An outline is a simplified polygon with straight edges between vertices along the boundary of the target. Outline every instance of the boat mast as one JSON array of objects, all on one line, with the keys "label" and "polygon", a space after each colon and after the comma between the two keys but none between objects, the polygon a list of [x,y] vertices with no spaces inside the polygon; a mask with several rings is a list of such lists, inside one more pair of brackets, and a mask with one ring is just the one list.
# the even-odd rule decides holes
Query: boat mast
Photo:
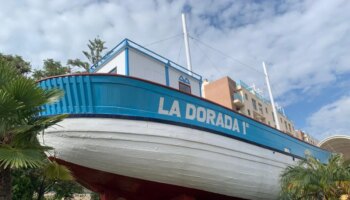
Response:
[{"label": "boat mast", "polygon": [[190,52],[189,43],[189,37],[187,31],[186,18],[185,13],[182,13],[182,22],[184,38],[185,45],[186,57],[187,63],[187,67],[191,74],[192,71],[192,68]]},{"label": "boat mast", "polygon": [[278,130],[282,130],[280,128],[280,126],[277,113],[276,110],[276,109],[273,97],[270,85],[270,83],[268,75],[265,64],[265,62],[262,62],[263,67],[265,76],[265,78],[268,89],[270,99],[273,111],[274,119],[275,117],[276,126]]}]

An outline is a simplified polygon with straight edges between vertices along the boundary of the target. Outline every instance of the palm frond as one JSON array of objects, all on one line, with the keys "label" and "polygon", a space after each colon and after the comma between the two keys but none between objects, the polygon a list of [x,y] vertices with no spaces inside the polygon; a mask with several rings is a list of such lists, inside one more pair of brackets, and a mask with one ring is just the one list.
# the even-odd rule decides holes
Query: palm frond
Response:
[{"label": "palm frond", "polygon": [[13,117],[13,115],[17,114],[16,111],[24,106],[22,103],[17,101],[11,94],[4,90],[0,89],[0,118],[7,117],[5,118]]},{"label": "palm frond", "polygon": [[44,168],[44,173],[47,178],[53,180],[61,180],[65,181],[70,180],[74,180],[74,178],[71,173],[69,169],[66,167],[57,163],[56,161],[50,161],[49,164],[48,162]]},{"label": "palm frond", "polygon": [[35,81],[24,77],[18,77],[18,79],[17,79],[10,84],[7,85],[5,89],[7,92],[11,94],[16,101],[21,102],[25,105],[26,109],[29,109],[41,106],[47,102],[46,96],[45,95],[45,91],[36,84]]},{"label": "palm frond", "polygon": [[329,159],[327,164],[322,163],[313,157],[309,155],[307,155],[305,160],[300,161],[296,166],[290,166],[285,169],[281,175],[281,198],[288,199],[338,199],[341,194],[346,194],[349,192],[350,182],[350,168],[345,164],[342,155],[333,154]]},{"label": "palm frond", "polygon": [[36,143],[38,144],[37,134],[54,125],[61,121],[69,115],[64,114],[63,115],[59,115],[47,117],[41,117],[31,118],[27,125],[23,125],[14,129],[13,131],[14,135],[13,140],[10,145],[19,146],[24,146],[27,144]]},{"label": "palm frond", "polygon": [[62,96],[63,98],[64,92],[62,90],[56,88],[49,90],[45,90],[45,95],[44,95],[46,99],[46,102],[44,103],[48,103],[48,104],[57,102]]},{"label": "palm frond", "polygon": [[4,168],[10,167],[11,168],[29,168],[27,167],[33,168],[40,167],[43,163],[43,155],[40,150],[39,152],[37,149],[25,148],[14,148],[10,146],[6,145],[0,145],[0,166]]}]

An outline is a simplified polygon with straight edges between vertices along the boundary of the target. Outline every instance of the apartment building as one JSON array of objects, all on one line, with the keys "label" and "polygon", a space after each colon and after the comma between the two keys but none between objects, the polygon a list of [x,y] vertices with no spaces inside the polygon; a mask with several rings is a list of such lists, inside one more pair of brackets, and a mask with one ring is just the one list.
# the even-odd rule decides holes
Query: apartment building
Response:
[{"label": "apartment building", "polygon": [[[228,108],[236,111],[272,127],[276,128],[276,119],[274,119],[273,110],[269,100],[266,100],[254,87],[250,87],[242,81],[235,82],[235,81],[228,77],[223,77],[223,78],[216,80],[212,82],[203,82],[203,91],[202,93],[205,98],[215,102]],[[287,117],[284,112],[282,108],[276,107],[277,114],[280,125],[281,131],[282,131],[295,137],[295,132],[293,123]]]},{"label": "apartment building", "polygon": [[316,146],[319,144],[319,141],[310,135],[303,131],[299,130],[295,130],[295,136],[301,140],[303,140],[307,142]]}]

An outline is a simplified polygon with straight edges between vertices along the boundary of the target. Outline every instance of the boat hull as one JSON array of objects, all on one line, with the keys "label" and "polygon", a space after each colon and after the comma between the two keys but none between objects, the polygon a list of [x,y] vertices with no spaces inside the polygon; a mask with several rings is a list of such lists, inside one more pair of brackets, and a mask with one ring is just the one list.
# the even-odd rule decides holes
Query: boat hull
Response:
[{"label": "boat hull", "polygon": [[[209,199],[220,199],[224,196],[252,199],[276,199],[279,191],[279,175],[286,166],[295,164],[296,160],[305,158],[305,152],[309,152],[322,162],[326,162],[331,153],[299,140],[266,125],[217,104],[196,96],[186,94],[172,88],[136,78],[109,74],[81,74],[47,78],[39,82],[40,86],[46,89],[59,88],[63,90],[65,94],[57,103],[45,105],[41,116],[50,116],[62,114],[69,114],[69,118],[62,121],[58,126],[48,129],[43,139],[43,144],[54,147],[56,152],[52,156],[67,164],[89,169],[95,174],[107,173],[117,177],[126,177],[130,180],[142,180],[148,183],[161,184],[178,188],[188,188],[182,191],[201,191],[205,194],[217,194],[217,198]],[[73,170],[78,181],[87,183],[84,178],[84,173],[78,170]],[[106,193],[118,194],[126,195],[122,187],[118,187]],[[99,185],[108,188],[110,184],[104,180],[100,180]],[[112,197],[104,199],[112,200],[116,198]],[[198,196],[193,192],[188,195]],[[94,185],[88,179],[89,185]],[[94,186],[93,190],[100,191]],[[148,197],[153,200],[158,198]]]},{"label": "boat hull", "polygon": [[[293,157],[254,145],[208,132],[191,128],[142,120],[111,118],[67,118],[57,126],[47,130],[41,140],[45,145],[52,146],[55,150],[54,156],[58,159],[73,166],[81,166],[80,168],[74,167],[76,176],[82,176],[83,167],[92,170],[123,177],[182,188],[192,189],[214,195],[236,197],[247,199],[277,199],[279,190],[279,176],[282,170],[288,165],[293,165],[298,160]],[[114,188],[119,193],[127,195],[123,188],[116,189],[117,182],[112,183],[107,180],[98,180],[99,184]],[[83,180],[79,178],[83,184],[92,187],[96,190],[100,190],[92,180]],[[189,193],[189,191],[179,189],[178,196],[181,192]],[[191,192],[196,196],[198,192]],[[124,180],[119,177],[115,180]],[[140,192],[135,191],[135,195]]]}]

